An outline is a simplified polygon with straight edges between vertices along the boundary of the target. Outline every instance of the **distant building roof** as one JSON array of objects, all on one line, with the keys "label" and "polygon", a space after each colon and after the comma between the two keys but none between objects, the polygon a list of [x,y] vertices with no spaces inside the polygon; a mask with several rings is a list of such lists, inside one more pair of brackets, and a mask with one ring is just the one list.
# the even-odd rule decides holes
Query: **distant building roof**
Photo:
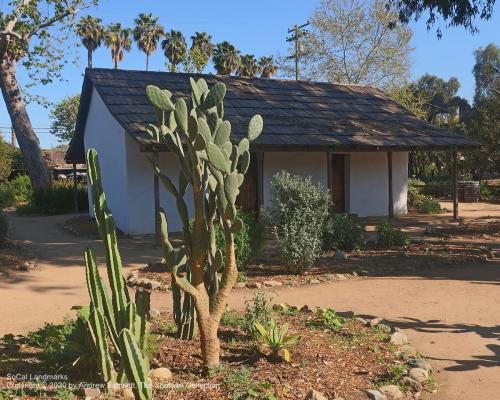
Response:
[{"label": "distant building roof", "polygon": [[144,130],[144,124],[156,122],[154,111],[146,96],[145,89],[149,83],[171,91],[175,97],[188,99],[190,94],[189,77],[203,77],[210,86],[218,82],[226,83],[227,92],[224,103],[225,116],[231,123],[235,140],[245,135],[249,118],[255,114],[260,113],[264,120],[264,131],[254,144],[254,148],[268,149],[330,149],[334,151],[378,150],[443,149],[477,146],[476,142],[417,118],[379,89],[368,86],[285,80],[158,72],[134,71],[107,69],[86,69],[76,132],[66,156],[67,161],[84,162],[84,147],[83,136],[93,88],[99,93],[110,112],[127,133],[135,139],[144,151],[154,144]]}]

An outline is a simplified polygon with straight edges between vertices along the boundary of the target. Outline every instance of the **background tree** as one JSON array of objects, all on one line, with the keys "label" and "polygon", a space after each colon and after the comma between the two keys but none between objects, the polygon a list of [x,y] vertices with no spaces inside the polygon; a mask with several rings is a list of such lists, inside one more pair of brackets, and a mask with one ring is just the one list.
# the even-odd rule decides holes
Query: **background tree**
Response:
[{"label": "background tree", "polygon": [[263,78],[270,78],[275,75],[278,69],[277,65],[276,65],[272,56],[264,56],[259,59],[258,63],[261,69],[261,73],[260,77]]},{"label": "background tree", "polygon": [[250,54],[246,54],[241,56],[240,60],[240,64],[237,73],[240,76],[250,77],[253,78],[257,76],[260,72],[261,68],[257,60],[254,55]]},{"label": "background tree", "polygon": [[409,44],[412,34],[410,29],[399,25],[390,30],[389,23],[396,18],[395,12],[387,11],[382,2],[375,0],[367,2],[359,0],[322,0],[320,5],[311,17],[311,31],[304,39],[304,55],[303,60],[307,67],[302,75],[311,79],[345,83],[359,83],[387,87],[406,80],[409,74],[410,64],[411,48]]},{"label": "background tree", "polygon": [[123,28],[121,23],[115,23],[109,25],[106,30],[105,35],[105,43],[107,47],[111,50],[111,56],[114,63],[114,68],[118,70],[120,62],[124,59],[124,53],[131,50],[131,30],[128,28]]},{"label": "background tree", "polygon": [[179,31],[172,30],[166,34],[164,39],[161,44],[165,55],[169,62],[168,69],[172,72],[177,72],[178,66],[181,63],[186,59],[187,53],[187,48],[186,41],[183,34]]},{"label": "background tree", "polygon": [[75,16],[81,9],[97,3],[97,0],[16,0],[3,5],[0,15],[0,84],[3,96],[23,157],[23,161],[35,189],[47,189],[51,187],[51,176],[41,151],[40,145],[27,112],[25,101],[26,91],[22,89],[17,79],[17,72],[18,64],[22,65],[26,71],[30,83],[26,84],[24,89],[36,83],[48,84],[59,77],[68,55],[64,50],[61,45],[75,29]]},{"label": "background tree", "polygon": [[[390,0],[389,5],[393,6],[397,11],[398,20],[407,25],[412,20],[416,21],[423,15],[427,16],[426,26],[429,30],[435,23],[440,16],[449,26],[462,26],[472,33],[478,32],[474,19],[478,18],[487,20],[491,18],[495,0],[414,0],[410,1],[406,0]],[[442,37],[442,32],[438,27],[437,32],[438,37]]]},{"label": "background tree", "polygon": [[50,116],[52,120],[50,128],[50,132],[57,137],[60,142],[69,142],[72,138],[74,134],[80,100],[80,95],[75,95],[66,97],[52,107]]},{"label": "background tree", "polygon": [[213,59],[214,67],[218,75],[230,75],[234,73],[238,70],[240,63],[240,52],[230,43],[224,40],[224,42],[217,44],[214,49],[212,59]]},{"label": "background tree", "polygon": [[202,73],[208,63],[209,60],[212,55],[214,47],[212,43],[212,37],[208,33],[204,32],[195,32],[195,35],[191,36],[192,43],[191,48],[191,57],[198,73]]},{"label": "background tree", "polygon": [[80,36],[82,44],[87,50],[87,58],[88,62],[87,66],[92,69],[92,60],[94,51],[99,47],[100,47],[104,38],[105,31],[100,18],[93,17],[89,15],[80,19],[76,27],[76,32],[78,36]]},{"label": "background tree", "polygon": [[146,54],[146,72],[149,67],[149,57],[156,49],[159,41],[164,35],[164,28],[158,21],[158,17],[153,17],[151,13],[147,15],[142,13],[135,19],[135,27],[133,31],[133,36],[140,50]]},{"label": "background tree", "polygon": [[0,183],[7,181],[12,171],[12,167],[17,154],[18,150],[10,144],[5,141],[2,136],[0,131]]}]

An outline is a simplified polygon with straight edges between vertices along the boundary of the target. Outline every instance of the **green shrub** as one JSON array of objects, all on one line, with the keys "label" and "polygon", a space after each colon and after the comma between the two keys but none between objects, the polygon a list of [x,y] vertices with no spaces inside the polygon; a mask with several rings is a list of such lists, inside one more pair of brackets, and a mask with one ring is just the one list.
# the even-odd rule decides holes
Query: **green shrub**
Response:
[{"label": "green shrub", "polygon": [[425,185],[426,184],[422,181],[418,179],[414,178],[409,178],[408,181],[408,203],[412,205],[414,205],[422,196],[422,190]]},{"label": "green shrub", "polygon": [[342,327],[347,321],[345,318],[337,314],[334,310],[330,308],[324,309],[317,307],[314,319],[309,324],[318,327],[322,329],[328,329],[332,331],[337,331],[342,328]]},{"label": "green shrub", "polygon": [[238,313],[234,311],[230,310],[225,310],[221,317],[220,323],[223,327],[224,326],[232,328],[237,329],[243,328],[245,325],[245,317]]},{"label": "green shrub", "polygon": [[402,232],[400,228],[393,226],[390,222],[386,220],[378,226],[378,242],[382,247],[405,246],[410,245],[411,241],[409,237],[406,233]]},{"label": "green shrub", "polygon": [[26,175],[19,175],[15,177],[15,178],[8,182],[8,186],[13,192],[15,196],[15,200],[16,204],[23,203],[28,201],[32,194],[33,190],[30,178]]},{"label": "green shrub", "polygon": [[0,210],[7,207],[11,207],[15,205],[16,201],[15,194],[8,184],[3,184],[1,185],[0,186]]},{"label": "green shrub", "polygon": [[272,319],[269,325],[265,326],[257,322],[255,324],[255,328],[257,331],[257,338],[262,345],[270,349],[273,360],[278,360],[282,351],[283,355],[283,359],[287,362],[290,362],[290,353],[288,348],[294,346],[300,341],[301,337],[300,335],[292,335],[288,334],[289,325],[285,323],[281,328],[278,325],[276,319]]},{"label": "green shrub", "polygon": [[315,260],[319,257],[322,251],[323,239],[323,229],[328,213],[330,198],[329,192],[320,186],[316,186],[311,182],[311,178],[304,178],[282,170],[274,176],[272,182],[271,205],[269,211],[269,217],[273,234],[276,240],[280,256],[288,271],[294,273],[302,273],[306,269],[314,264]]},{"label": "green shrub", "polygon": [[[60,214],[72,212],[74,208],[74,202],[73,181],[68,180],[66,181],[55,181],[51,189],[43,191],[33,191],[29,197],[27,204],[21,205],[16,209],[19,214]],[[88,204],[87,189],[86,185],[82,183],[78,183],[77,188],[78,207],[80,211],[88,209]]]},{"label": "green shrub", "polygon": [[450,195],[452,191],[451,187],[451,183],[448,179],[447,181],[434,181],[426,182],[424,187],[422,189],[422,194],[433,197],[438,198],[446,197]]},{"label": "green shrub", "polygon": [[0,211],[0,247],[5,241],[7,236],[8,230],[8,221],[5,215]]},{"label": "green shrub", "polygon": [[419,213],[428,214],[438,214],[443,212],[443,211],[440,204],[432,198],[428,196],[424,196],[424,198],[420,200],[417,204],[415,204]]},{"label": "green shrub", "polygon": [[252,337],[256,337],[257,331],[255,327],[255,323],[259,323],[265,326],[269,325],[272,319],[272,308],[269,301],[264,292],[258,291],[254,293],[252,300],[248,300],[245,302],[246,306],[246,310],[244,316],[245,320],[243,328],[248,335]]},{"label": "green shrub", "polygon": [[[243,221],[243,228],[236,234],[234,236],[236,260],[239,272],[244,272],[248,267],[249,263],[259,255],[264,243],[264,226],[259,222],[255,213],[237,209],[237,216]],[[216,229],[216,239],[217,247],[221,249],[225,249],[225,241],[223,232],[221,226],[217,224]]]},{"label": "green shrub", "polygon": [[325,230],[323,238],[324,242],[324,250],[334,250],[351,251],[360,249],[364,242],[363,227],[358,223],[356,219],[345,214],[332,214],[325,225]]}]

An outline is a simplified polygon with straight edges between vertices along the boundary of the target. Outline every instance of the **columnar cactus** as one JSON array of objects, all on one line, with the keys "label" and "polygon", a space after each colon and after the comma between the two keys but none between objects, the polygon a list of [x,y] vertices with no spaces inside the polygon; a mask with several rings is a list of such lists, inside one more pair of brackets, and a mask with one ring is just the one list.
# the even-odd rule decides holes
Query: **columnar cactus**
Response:
[{"label": "columnar cactus", "polygon": [[[146,129],[154,142],[166,145],[177,158],[180,168],[177,185],[152,162],[153,169],[166,188],[176,199],[177,210],[183,223],[183,245],[175,250],[169,240],[167,216],[164,212],[160,212],[161,229],[165,260],[170,268],[174,285],[193,300],[199,329],[203,361],[206,366],[218,365],[220,348],[217,332],[221,316],[227,303],[227,298],[237,278],[237,269],[235,257],[234,235],[242,228],[242,222],[236,215],[236,199],[250,163],[249,143],[259,136],[263,128],[263,122],[260,115],[253,116],[249,123],[247,135],[236,144],[231,143],[231,123],[224,118],[223,100],[226,92],[224,83],[217,83],[210,90],[204,79],[195,80],[190,78],[191,91],[190,110],[182,97],[174,103],[170,91],[149,84],[146,90],[148,98],[155,108],[158,125],[149,124]],[[194,201],[194,222],[191,228],[184,196],[190,185]],[[222,227],[225,238],[225,249],[216,248],[215,227],[218,223]],[[221,271],[223,252],[225,253],[225,268]]]},{"label": "columnar cactus", "polygon": [[[152,391],[148,376],[149,368],[144,352],[149,334],[149,321],[150,293],[145,291],[136,291],[135,302],[130,301],[129,295],[122,272],[122,264],[117,244],[116,227],[111,213],[107,206],[105,195],[102,188],[100,171],[97,153],[93,148],[87,152],[87,164],[95,217],[100,235],[105,245],[107,273],[110,292],[105,286],[98,270],[94,251],[89,247],[85,252],[86,274],[87,284],[90,300],[88,324],[96,351],[99,371],[104,382],[112,383],[116,381],[123,382],[127,381],[134,384],[134,391],[136,398],[141,400],[152,399]],[[119,360],[118,373],[114,368],[113,359]]]}]

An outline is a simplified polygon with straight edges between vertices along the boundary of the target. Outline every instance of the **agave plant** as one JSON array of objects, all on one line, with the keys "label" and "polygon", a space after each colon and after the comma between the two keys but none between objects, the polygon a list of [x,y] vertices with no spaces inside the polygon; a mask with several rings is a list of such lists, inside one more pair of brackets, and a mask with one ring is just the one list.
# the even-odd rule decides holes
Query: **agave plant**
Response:
[{"label": "agave plant", "polygon": [[286,362],[290,362],[290,353],[288,348],[293,346],[299,342],[301,338],[301,335],[288,335],[289,324],[284,324],[280,330],[275,319],[273,319],[267,328],[258,322],[254,324],[258,334],[258,339],[262,345],[270,349],[271,351],[271,355],[274,360],[279,360],[281,351],[283,354],[283,358]]}]

